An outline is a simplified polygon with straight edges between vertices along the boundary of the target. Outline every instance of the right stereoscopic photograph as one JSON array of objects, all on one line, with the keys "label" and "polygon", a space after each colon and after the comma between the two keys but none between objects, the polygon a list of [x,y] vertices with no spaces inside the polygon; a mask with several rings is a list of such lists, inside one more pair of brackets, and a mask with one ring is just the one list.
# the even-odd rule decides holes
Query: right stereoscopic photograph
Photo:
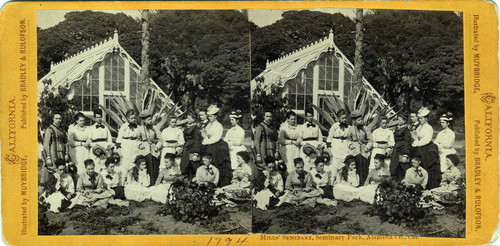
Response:
[{"label": "right stereoscopic photograph", "polygon": [[251,102],[253,126],[253,153],[258,171],[253,197],[252,232],[268,234],[340,234],[385,236],[447,237],[465,238],[465,174],[463,16],[462,12],[364,9],[343,9],[323,8],[306,10],[248,10],[248,18],[258,26],[251,32]]}]

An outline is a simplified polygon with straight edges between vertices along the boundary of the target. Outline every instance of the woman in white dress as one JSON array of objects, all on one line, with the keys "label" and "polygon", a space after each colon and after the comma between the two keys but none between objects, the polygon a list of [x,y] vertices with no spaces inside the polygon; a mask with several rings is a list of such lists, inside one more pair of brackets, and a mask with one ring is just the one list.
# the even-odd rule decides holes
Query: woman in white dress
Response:
[{"label": "woman in white dress", "polygon": [[181,175],[180,169],[175,165],[175,155],[170,153],[166,153],[164,157],[165,168],[161,170],[159,175],[153,187],[151,187],[150,195],[152,200],[166,205],[168,199],[167,197],[169,193],[171,184]]},{"label": "woman in white dress", "polygon": [[70,156],[74,157],[72,160],[76,166],[78,173],[82,172],[86,170],[84,163],[85,160],[89,159],[90,155],[90,149],[91,141],[89,137],[89,132],[87,128],[84,124],[85,124],[85,116],[81,113],[77,113],[75,116],[75,124],[69,133],[68,137],[68,141],[70,148]]},{"label": "woman in white dress", "polygon": [[[393,131],[387,128],[388,122],[388,118],[383,115],[380,119],[380,127],[374,130],[372,134],[373,144],[373,148],[371,154],[369,170],[375,169],[374,157],[378,154],[381,154],[385,156],[389,156],[392,152],[392,148],[393,148],[395,144],[394,135]],[[388,167],[390,159],[387,159],[388,163],[387,164]]]},{"label": "woman in white dress", "polygon": [[142,155],[138,155],[134,162],[135,166],[129,171],[126,183],[124,188],[126,200],[132,200],[140,202],[150,198],[150,193],[151,189],[148,187],[150,184],[150,178],[147,172],[146,158]]},{"label": "woman in white dress", "polygon": [[390,172],[388,167],[385,162],[386,156],[382,154],[376,154],[374,158],[374,162],[375,168],[370,171],[363,186],[359,188],[359,199],[364,202],[371,204],[373,204],[377,188],[379,184],[390,177]]},{"label": "woman in white dress", "polygon": [[445,172],[448,168],[446,157],[451,154],[457,154],[456,150],[452,147],[455,141],[455,133],[450,129],[453,119],[453,115],[449,112],[442,115],[440,119],[440,123],[443,129],[438,133],[434,141],[434,143],[438,146],[440,161],[440,167],[441,173]]},{"label": "woman in white dress", "polygon": [[290,110],[286,115],[287,121],[281,125],[279,132],[278,140],[280,145],[282,159],[283,159],[285,163],[287,168],[287,172],[290,172],[294,170],[294,164],[293,160],[300,155],[300,148],[302,140],[302,132],[297,125],[296,120],[296,113]]},{"label": "woman in white dress", "polygon": [[332,156],[331,161],[331,166],[337,170],[341,169],[343,166],[343,162],[349,151],[349,146],[350,142],[348,138],[349,136],[349,126],[347,122],[347,113],[343,108],[337,112],[337,116],[339,117],[339,121],[333,124],[329,131],[329,134],[327,139],[327,143],[330,143],[331,147],[330,148],[330,156]]},{"label": "woman in white dress", "polygon": [[359,197],[359,191],[358,187],[360,183],[360,179],[356,169],[356,164],[355,157],[349,154],[344,161],[345,165],[343,168],[339,170],[337,179],[336,180],[336,184],[334,185],[333,192],[335,199],[341,200],[349,202]]},{"label": "woman in white dress", "polygon": [[245,132],[243,128],[239,125],[242,115],[240,109],[232,112],[229,116],[232,127],[226,132],[225,140],[228,144],[230,157],[231,161],[231,168],[233,171],[239,166],[237,159],[237,153],[241,151],[246,151],[246,148],[243,143],[245,136]]},{"label": "woman in white dress", "polygon": [[136,112],[131,109],[126,112],[127,123],[125,123],[120,127],[116,141],[116,145],[120,152],[122,157],[121,160],[120,165],[117,165],[117,169],[122,172],[122,175],[127,175],[128,171],[134,167],[134,160],[139,154],[140,135],[140,131],[136,122]]},{"label": "woman in white dress", "polygon": [[[177,166],[180,166],[180,162],[181,156],[185,142],[184,138],[184,134],[182,130],[177,126],[177,117],[173,117],[169,119],[169,123],[168,127],[162,130],[161,135],[162,147],[162,151],[161,156],[166,156],[164,155],[168,153],[176,155],[175,162]],[[165,168],[165,160],[163,157],[160,163],[160,169]]]}]

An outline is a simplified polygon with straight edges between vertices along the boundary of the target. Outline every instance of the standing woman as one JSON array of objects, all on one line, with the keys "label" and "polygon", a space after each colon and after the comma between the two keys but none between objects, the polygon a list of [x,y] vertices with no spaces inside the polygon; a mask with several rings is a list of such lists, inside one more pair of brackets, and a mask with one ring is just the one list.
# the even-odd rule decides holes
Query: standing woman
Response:
[{"label": "standing woman", "polygon": [[222,187],[230,184],[232,179],[231,166],[231,161],[229,155],[229,151],[228,144],[222,140],[223,131],[223,127],[217,120],[217,114],[220,109],[213,105],[214,106],[209,107],[207,111],[209,121],[206,127],[202,131],[202,135],[203,139],[202,144],[206,149],[206,153],[212,156],[212,163],[219,171],[219,175],[218,187]]},{"label": "standing woman", "polygon": [[448,168],[446,157],[451,154],[457,154],[457,153],[453,146],[455,139],[455,133],[450,129],[453,120],[452,115],[449,111],[441,116],[440,121],[441,127],[443,128],[437,135],[434,142],[438,147],[440,160],[440,170],[443,174]]},{"label": "standing woman", "polygon": [[[174,154],[176,158],[175,159],[175,163],[178,167],[180,163],[180,154],[182,153],[183,147],[185,143],[183,131],[177,127],[177,118],[174,116],[170,118],[168,127],[164,129],[161,133],[161,140],[163,145],[163,149],[161,155],[161,156],[165,156],[166,153]],[[161,157],[160,169],[165,168],[165,159]]]},{"label": "standing woman", "polygon": [[224,139],[227,143],[229,148],[229,152],[231,161],[231,169],[234,170],[239,166],[237,159],[237,153],[243,151],[247,151],[246,147],[242,144],[244,140],[245,136],[245,132],[243,128],[239,126],[242,116],[240,109],[232,112],[229,116],[232,127],[228,130]]},{"label": "standing woman", "polygon": [[329,134],[326,142],[331,144],[330,150],[332,158],[331,164],[334,168],[338,170],[343,167],[343,162],[348,153],[349,147],[349,142],[348,138],[349,134],[349,127],[347,121],[347,113],[343,108],[337,112],[337,116],[339,117],[339,121],[333,124],[329,131]]},{"label": "standing woman", "polygon": [[[187,125],[183,132],[183,136],[185,141],[185,143],[180,165],[180,170],[183,175],[188,174],[188,169],[190,162],[195,160],[195,156],[199,156],[201,149],[202,136],[201,135],[200,129],[196,121],[196,114],[190,110],[186,115]],[[198,167],[190,167],[191,174],[195,173]]]},{"label": "standing woman", "polygon": [[80,112],[75,115],[75,125],[70,132],[68,137],[70,149],[70,154],[73,158],[72,160],[75,164],[77,168],[78,174],[86,170],[84,163],[85,160],[89,159],[90,153],[90,147],[91,141],[89,137],[89,132],[87,128],[84,124],[85,124],[85,116]]},{"label": "standing woman", "polygon": [[136,122],[136,113],[133,109],[129,109],[126,113],[127,122],[120,127],[116,141],[116,146],[120,151],[122,156],[121,165],[117,166],[124,176],[127,175],[128,171],[134,167],[134,161],[136,157],[139,153],[140,135],[140,131]]},{"label": "standing woman", "polygon": [[426,170],[428,174],[428,178],[427,189],[432,189],[438,187],[441,181],[441,169],[439,161],[439,153],[437,145],[432,142],[433,132],[433,128],[428,123],[428,116],[430,112],[427,108],[424,107],[419,110],[417,115],[419,120],[419,125],[416,131],[416,138],[412,144],[414,148],[412,152],[421,158],[421,166]]},{"label": "standing woman", "polygon": [[371,170],[375,169],[374,157],[378,154],[381,154],[385,156],[389,156],[390,155],[395,144],[394,136],[393,131],[387,128],[388,122],[388,118],[385,116],[380,116],[380,127],[374,130],[372,134],[373,144],[369,169]]},{"label": "standing woman", "polygon": [[289,172],[294,170],[294,159],[298,157],[300,152],[300,145],[302,140],[301,136],[303,132],[298,128],[296,118],[296,113],[292,111],[288,111],[286,115],[287,120],[280,128],[278,140],[281,147],[281,155],[286,165],[288,173]]},{"label": "standing woman", "polygon": [[408,157],[411,151],[412,138],[410,129],[407,125],[405,116],[400,113],[397,117],[397,124],[396,128],[394,132],[394,137],[395,143],[393,153],[391,158],[390,169],[391,176],[397,178],[395,179],[399,181],[403,179],[407,169],[410,167]]}]

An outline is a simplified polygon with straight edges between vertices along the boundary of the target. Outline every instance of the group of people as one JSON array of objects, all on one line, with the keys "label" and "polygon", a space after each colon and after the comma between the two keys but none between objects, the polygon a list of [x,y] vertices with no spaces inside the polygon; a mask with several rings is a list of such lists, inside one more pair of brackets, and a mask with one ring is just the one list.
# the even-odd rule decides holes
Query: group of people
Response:
[{"label": "group of people", "polygon": [[[305,110],[305,124],[297,125],[297,116],[292,110],[286,114],[286,120],[277,130],[272,127],[272,112],[265,112],[264,119],[255,129],[254,145],[256,152],[256,161],[264,160],[267,178],[264,188],[256,195],[257,207],[265,209],[286,203],[309,204],[319,201],[329,203],[332,199],[350,201],[356,199],[373,204],[378,185],[389,178],[408,186],[420,186],[431,193],[435,200],[445,202],[446,194],[455,193],[463,182],[461,173],[458,169],[459,159],[454,148],[455,134],[451,129],[453,118],[451,113],[443,114],[440,118],[441,130],[433,140],[434,130],[428,122],[430,111],[425,107],[407,116],[401,114],[396,116],[396,126],[392,129],[388,127],[389,119],[384,116],[379,116],[378,127],[370,132],[364,124],[362,112],[358,110],[353,111],[348,115],[344,109],[337,112],[338,121],[332,125],[325,140],[318,125],[314,123],[312,110]],[[352,123],[348,125],[348,116]],[[277,160],[282,160],[282,165]]]},{"label": "group of people", "polygon": [[126,112],[126,123],[122,124],[114,142],[108,127],[103,122],[103,111],[97,108],[93,113],[95,124],[85,127],[85,116],[81,113],[77,113],[74,118],[74,124],[69,127],[67,132],[61,128],[61,113],[54,113],[52,123],[44,132],[42,157],[44,164],[40,173],[39,192],[43,201],[49,203],[52,211],[58,211],[78,205],[91,206],[106,206],[111,203],[127,206],[128,200],[141,201],[149,199],[166,204],[170,184],[182,176],[200,184],[212,183],[220,188],[219,192],[227,192],[229,197],[236,194],[249,197],[251,169],[248,165],[251,158],[243,142],[246,133],[240,125],[241,111],[235,110],[230,115],[231,128],[224,134],[223,126],[217,119],[219,108],[211,105],[208,109],[197,112],[187,112],[181,123],[174,115],[168,119],[168,126],[160,131],[153,126],[152,114],[148,109],[137,114],[133,109]]},{"label": "group of people", "polygon": [[[78,205],[105,207],[109,204],[127,206],[129,200],[142,201],[148,199],[167,204],[170,185],[181,176],[201,184],[211,183],[218,188],[217,193],[224,192],[228,198],[254,200],[257,208],[266,209],[288,204],[313,206],[317,203],[336,206],[336,200],[352,201],[356,199],[373,204],[378,184],[387,179],[392,179],[407,185],[418,185],[432,192],[438,201],[444,201],[445,193],[456,192],[461,182],[461,173],[455,166],[460,162],[453,146],[456,134],[450,129],[453,119],[449,112],[440,118],[442,129],[433,141],[433,128],[428,123],[429,110],[425,107],[409,115],[410,123],[404,115],[397,115],[394,129],[388,128],[389,118],[380,116],[377,129],[369,132],[364,125],[362,111],[356,110],[348,114],[344,109],[336,113],[339,121],[332,125],[325,139],[319,125],[314,123],[313,110],[306,110],[304,124],[297,124],[297,115],[292,110],[286,114],[286,121],[276,130],[272,124],[273,116],[271,111],[263,112],[265,119],[252,130],[252,150],[243,145],[246,131],[240,126],[242,115],[240,110],[233,111],[229,116],[231,127],[224,135],[224,128],[217,118],[220,109],[212,105],[206,110],[185,113],[185,119],[179,120],[173,116],[168,119],[168,126],[159,130],[152,123],[152,113],[147,109],[138,114],[133,109],[126,112],[126,121],[120,128],[114,142],[109,129],[103,122],[103,112],[97,108],[93,113],[95,124],[85,127],[85,116],[79,112],[74,119],[74,124],[65,132],[61,126],[61,114],[55,112],[52,123],[44,132],[42,157],[44,164],[40,173],[40,197],[55,212]],[[348,125],[348,117],[353,124]]]}]

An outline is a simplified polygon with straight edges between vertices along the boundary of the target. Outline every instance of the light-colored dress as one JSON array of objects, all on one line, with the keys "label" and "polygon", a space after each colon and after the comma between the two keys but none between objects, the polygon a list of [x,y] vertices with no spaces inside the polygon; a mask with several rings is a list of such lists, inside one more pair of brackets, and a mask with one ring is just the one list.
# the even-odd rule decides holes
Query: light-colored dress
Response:
[{"label": "light-colored dress", "polygon": [[167,197],[170,191],[170,187],[177,175],[180,175],[180,171],[179,169],[174,167],[169,167],[171,168],[164,168],[160,173],[155,183],[155,186],[151,187],[150,195],[152,200],[163,204],[166,204],[167,200]]},{"label": "light-colored dress", "polygon": [[219,171],[214,165],[210,164],[208,168],[204,165],[203,165],[198,168],[196,172],[196,176],[193,178],[193,182],[200,183],[198,184],[209,183],[214,183],[216,186],[219,180]]},{"label": "light-colored dress", "polygon": [[461,172],[459,170],[456,166],[452,166],[443,173],[441,182],[440,187],[435,188],[431,190],[431,192],[435,201],[439,201],[445,203],[451,203],[455,202],[454,199],[448,199],[446,195],[453,194],[456,196],[458,188],[461,184],[458,183],[458,179],[462,178]]},{"label": "light-colored dress", "polygon": [[[163,158],[166,153],[169,153],[177,155],[179,151],[185,143],[183,131],[180,128],[176,127],[170,127],[170,126],[166,128],[161,132],[161,140],[163,144],[163,148],[160,157],[161,155],[160,162],[160,169],[165,168],[165,158]],[[175,158],[175,162],[176,166],[180,166],[180,156],[179,156]],[[169,147],[170,144],[178,144],[182,146],[180,147]]]},{"label": "light-colored dress", "polygon": [[349,136],[349,126],[346,124],[342,124],[339,122],[335,122],[332,126],[329,131],[329,135],[326,141],[331,143],[330,153],[331,159],[331,163],[337,170],[343,168],[343,163],[345,159],[349,152],[349,144],[350,142],[348,138]]},{"label": "light-colored dress", "polygon": [[288,172],[295,170],[294,164],[293,160],[300,156],[300,145],[298,146],[292,143],[292,141],[296,141],[302,137],[302,132],[297,125],[291,126],[288,122],[284,122],[281,126],[279,132],[278,140],[280,144],[280,152],[281,156],[287,167]]},{"label": "light-colored dress", "polygon": [[348,202],[349,202],[355,199],[359,198],[359,191],[358,187],[360,183],[359,176],[356,171],[357,170],[349,170],[348,172],[347,179],[342,178],[341,174],[343,170],[339,170],[337,180],[337,184],[334,185],[333,192],[335,199],[342,200]]},{"label": "light-colored dress", "polygon": [[242,151],[246,151],[247,150],[245,146],[243,144],[244,138],[245,140],[245,132],[243,128],[238,125],[236,125],[228,130],[226,133],[225,138],[224,140],[228,143],[229,151],[231,162],[231,168],[232,170],[236,169],[238,165],[237,158],[237,153]]},{"label": "light-colored dress", "polygon": [[225,186],[220,189],[225,193],[227,198],[240,200],[245,199],[250,199],[250,189],[252,177],[252,169],[248,164],[244,163],[237,166],[232,175],[233,177],[230,185]]},{"label": "light-colored dress", "polygon": [[257,203],[256,207],[262,210],[267,210],[270,200],[270,198],[275,197],[276,197],[271,190],[274,190],[282,192],[284,191],[284,188],[282,176],[277,172],[274,172],[270,173],[269,171],[265,170],[264,169],[263,173],[266,177],[265,181],[264,182],[264,186],[265,188],[254,195],[254,199]]},{"label": "light-colored dress", "polygon": [[132,127],[129,123],[125,123],[120,127],[116,141],[117,144],[121,144],[121,148],[122,160],[120,161],[120,165],[117,165],[117,169],[121,171],[122,175],[126,175],[130,169],[131,169],[135,166],[134,161],[136,157],[140,154],[139,147],[140,142],[139,138],[140,132],[138,127]]},{"label": "light-colored dress", "polygon": [[135,181],[132,176],[132,170],[130,170],[127,180],[127,183],[124,188],[126,200],[132,200],[136,201],[141,202],[151,197],[150,193],[151,189],[148,187],[150,184],[150,178],[148,174],[146,169],[142,170],[139,170],[138,177]]},{"label": "light-colored dress", "polygon": [[302,157],[304,161],[304,170],[309,171],[315,167],[314,162],[316,158],[307,156],[303,150],[305,144],[310,144],[316,149],[324,147],[325,143],[323,141],[323,137],[320,129],[318,125],[311,123],[306,122],[298,127],[302,133],[302,139],[300,151],[300,157]]},{"label": "light-colored dress", "polygon": [[313,180],[313,185],[317,188],[323,187],[327,186],[332,185],[332,175],[330,171],[323,170],[322,172],[318,172],[316,168],[315,168],[310,172]]},{"label": "light-colored dress", "polygon": [[428,175],[427,171],[423,168],[419,166],[416,170],[413,166],[406,171],[405,177],[402,182],[403,184],[408,185],[420,185],[425,189],[427,185],[428,181]]},{"label": "light-colored dress", "polygon": [[[378,128],[373,131],[372,135],[373,147],[371,154],[369,170],[375,169],[374,158],[376,154],[381,154],[386,155],[386,153],[387,149],[392,148],[393,148],[395,144],[394,135],[393,131],[388,128],[382,129],[384,128]],[[386,161],[386,166],[390,166],[390,159],[386,157],[385,163]]]},{"label": "light-colored dress", "polygon": [[84,161],[90,158],[90,148],[80,145],[86,143],[89,139],[89,132],[86,126],[81,127],[77,126],[73,126],[70,131],[68,135],[69,139],[69,145],[71,146],[70,151],[70,156],[74,157],[72,159],[75,164],[79,173],[85,171]]},{"label": "light-colored dress", "polygon": [[310,172],[304,172],[303,176],[299,175],[296,170],[291,172],[289,172],[285,183],[285,194],[280,197],[280,200],[276,206],[279,206],[284,203],[290,203],[296,205],[307,205],[314,206],[317,200],[322,194],[320,190],[314,188],[313,184],[313,180]]},{"label": "light-colored dress", "polygon": [[[75,189],[73,180],[71,176],[67,174],[60,175],[59,173],[54,173],[54,176],[57,180],[55,187],[56,192],[53,193],[47,196],[46,196],[45,200],[49,205],[49,210],[55,213],[61,212],[60,211],[60,209],[63,201],[67,200],[67,197],[62,193],[71,193],[71,194],[75,193]],[[63,191],[65,192],[60,192]]]},{"label": "light-colored dress", "polygon": [[364,186],[360,187],[359,188],[359,199],[364,202],[371,204],[375,203],[374,202],[376,191],[378,187],[379,184],[385,179],[389,177],[390,177],[390,172],[388,168],[382,168],[378,169],[374,169],[370,170],[370,171],[365,182],[364,181]]},{"label": "light-colored dress", "polygon": [[[88,128],[89,134],[89,138],[91,141],[91,151],[94,146],[98,145],[106,149],[109,147],[113,146],[112,140],[112,136],[108,127],[102,124],[98,124],[96,123],[89,127]],[[105,159],[101,159],[97,156],[95,156],[90,150],[90,157],[94,162],[95,166],[95,170],[98,172],[102,171],[105,167]]]},{"label": "light-colored dress", "polygon": [[95,172],[90,175],[86,172],[82,172],[79,176],[77,183],[77,192],[75,198],[72,199],[72,206],[76,205],[89,206],[98,206],[107,207],[109,199],[113,196],[113,192],[109,190],[104,189],[104,182],[102,177],[99,173]]},{"label": "light-colored dress", "polygon": [[447,155],[452,154],[457,154],[457,152],[453,147],[453,145],[455,141],[455,134],[451,129],[447,128],[438,133],[434,141],[434,142],[438,147],[440,160],[440,164],[441,172],[445,172],[447,170],[446,157]]}]

